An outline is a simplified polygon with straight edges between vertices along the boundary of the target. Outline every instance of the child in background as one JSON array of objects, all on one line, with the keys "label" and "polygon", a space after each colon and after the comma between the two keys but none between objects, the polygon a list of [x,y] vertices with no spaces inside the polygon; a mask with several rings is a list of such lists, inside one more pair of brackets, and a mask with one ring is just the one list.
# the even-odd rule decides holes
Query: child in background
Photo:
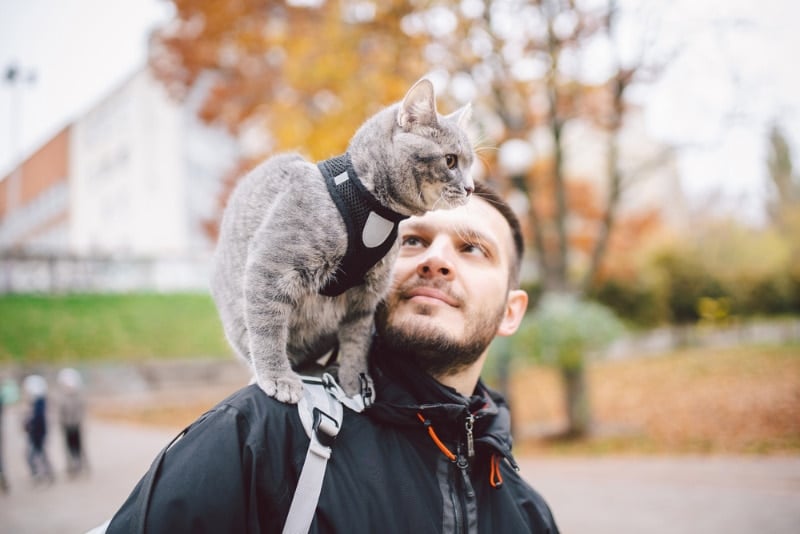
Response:
[{"label": "child in background", "polygon": [[28,413],[25,418],[24,427],[28,440],[28,447],[27,460],[34,483],[52,483],[54,479],[53,471],[45,450],[44,445],[47,432],[46,404],[47,382],[41,375],[28,375],[23,382],[23,388],[30,404]]},{"label": "child in background", "polygon": [[85,460],[82,442],[82,432],[81,428],[85,413],[85,402],[82,389],[83,382],[80,374],[76,369],[66,368],[60,371],[57,379],[60,386],[59,418],[67,453],[67,474],[71,477],[76,476],[88,468]]}]

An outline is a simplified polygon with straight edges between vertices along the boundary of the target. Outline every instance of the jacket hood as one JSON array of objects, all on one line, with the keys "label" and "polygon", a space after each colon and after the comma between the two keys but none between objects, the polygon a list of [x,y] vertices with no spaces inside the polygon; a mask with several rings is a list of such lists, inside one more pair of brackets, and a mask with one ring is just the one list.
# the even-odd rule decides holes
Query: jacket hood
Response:
[{"label": "jacket hood", "polygon": [[442,384],[420,369],[409,355],[389,350],[376,341],[371,354],[371,372],[377,395],[376,401],[366,412],[371,418],[397,426],[422,426],[418,413],[430,422],[442,438],[457,439],[463,432],[465,421],[469,413],[475,417],[473,431],[477,451],[482,446],[489,447],[514,463],[511,453],[510,413],[506,402],[500,394],[490,389],[480,379],[472,396],[466,398],[454,389]]}]

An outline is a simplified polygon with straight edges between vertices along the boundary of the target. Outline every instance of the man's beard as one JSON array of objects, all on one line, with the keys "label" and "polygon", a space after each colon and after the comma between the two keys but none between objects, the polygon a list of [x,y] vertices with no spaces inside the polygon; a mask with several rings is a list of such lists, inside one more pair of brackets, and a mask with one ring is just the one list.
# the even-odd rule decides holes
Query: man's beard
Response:
[{"label": "man's beard", "polygon": [[381,339],[388,349],[411,357],[422,370],[435,377],[448,376],[463,370],[476,362],[484,352],[495,336],[505,311],[504,305],[492,316],[467,316],[464,339],[456,339],[431,323],[436,319],[430,319],[427,325],[420,316],[416,320],[398,324],[389,322],[389,314],[384,302],[380,307],[376,316],[376,328]]}]

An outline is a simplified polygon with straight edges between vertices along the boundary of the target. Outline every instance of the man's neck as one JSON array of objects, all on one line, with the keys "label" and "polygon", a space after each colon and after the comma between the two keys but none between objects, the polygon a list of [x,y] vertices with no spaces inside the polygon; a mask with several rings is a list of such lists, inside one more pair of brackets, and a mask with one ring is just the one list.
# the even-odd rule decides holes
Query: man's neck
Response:
[{"label": "man's neck", "polygon": [[466,398],[472,396],[477,385],[488,352],[484,352],[472,365],[452,373],[441,375],[432,375],[434,379],[444,385],[452,388]]}]

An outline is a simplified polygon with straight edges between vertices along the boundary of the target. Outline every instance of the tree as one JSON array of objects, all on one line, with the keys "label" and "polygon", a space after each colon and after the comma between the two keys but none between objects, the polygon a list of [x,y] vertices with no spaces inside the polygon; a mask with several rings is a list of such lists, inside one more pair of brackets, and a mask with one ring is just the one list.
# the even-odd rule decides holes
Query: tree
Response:
[{"label": "tree", "polygon": [[425,66],[419,59],[421,42],[405,34],[400,27],[403,17],[413,9],[413,5],[397,0],[378,2],[249,0],[174,0],[175,19],[156,31],[152,40],[150,65],[174,96],[184,99],[199,80],[211,79],[210,87],[202,98],[199,114],[206,121],[223,125],[237,134],[250,127],[269,135],[270,144],[262,147],[262,156],[274,151],[304,149],[314,158],[328,157],[344,149],[349,138],[361,122],[380,107],[403,96],[410,82],[425,72]]},{"label": "tree", "polygon": [[800,233],[800,176],[794,170],[791,150],[784,133],[776,123],[771,129],[769,135],[769,150],[767,162],[768,171],[773,187],[773,193],[768,202],[767,209],[773,223],[790,245],[790,259],[789,276],[795,292],[800,298],[800,243],[797,238]]},{"label": "tree", "polygon": [[791,150],[784,133],[778,124],[771,126],[769,134],[769,151],[767,161],[768,174],[774,190],[768,203],[768,211],[773,223],[785,230],[793,212],[800,210],[800,176],[794,172]]}]

